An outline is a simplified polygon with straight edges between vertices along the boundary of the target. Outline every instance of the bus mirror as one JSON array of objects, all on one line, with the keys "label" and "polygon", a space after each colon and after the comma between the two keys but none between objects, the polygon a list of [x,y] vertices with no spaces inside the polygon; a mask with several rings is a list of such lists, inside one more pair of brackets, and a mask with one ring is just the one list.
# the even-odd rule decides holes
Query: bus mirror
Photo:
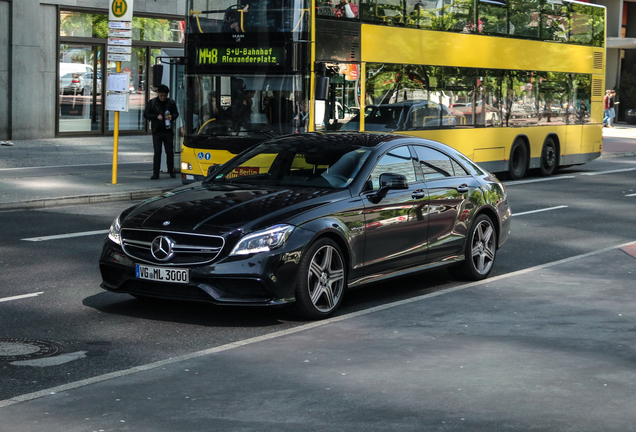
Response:
[{"label": "bus mirror", "polygon": [[157,65],[152,66],[153,74],[153,87],[158,87],[162,84],[163,74],[163,65],[159,64],[155,64]]},{"label": "bus mirror", "polygon": [[329,77],[321,77],[316,77],[315,90],[315,100],[327,100],[328,96],[329,82]]}]

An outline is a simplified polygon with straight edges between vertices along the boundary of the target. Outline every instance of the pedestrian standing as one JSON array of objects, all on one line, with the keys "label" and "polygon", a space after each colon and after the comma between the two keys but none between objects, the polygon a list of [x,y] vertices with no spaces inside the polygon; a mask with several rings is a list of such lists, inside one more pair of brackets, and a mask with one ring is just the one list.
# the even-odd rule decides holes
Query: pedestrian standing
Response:
[{"label": "pedestrian standing", "polygon": [[606,90],[606,93],[603,100],[603,106],[604,114],[603,123],[603,127],[607,127],[610,123],[610,108],[609,110],[610,98],[611,90]]},{"label": "pedestrian standing", "polygon": [[153,174],[150,179],[158,179],[160,170],[162,147],[164,147],[167,159],[168,172],[172,178],[176,177],[174,170],[174,150],[173,146],[174,138],[174,122],[179,116],[176,104],[172,99],[168,98],[169,88],[165,85],[160,85],[157,90],[158,96],[149,101],[144,113],[144,117],[151,122],[154,154],[153,161]]},{"label": "pedestrian standing", "polygon": [[608,126],[610,127],[614,127],[613,125],[615,122],[616,113],[615,110],[615,105],[619,103],[615,101],[616,95],[616,93],[613,89],[610,94],[609,106],[610,114],[610,121],[608,122]]}]

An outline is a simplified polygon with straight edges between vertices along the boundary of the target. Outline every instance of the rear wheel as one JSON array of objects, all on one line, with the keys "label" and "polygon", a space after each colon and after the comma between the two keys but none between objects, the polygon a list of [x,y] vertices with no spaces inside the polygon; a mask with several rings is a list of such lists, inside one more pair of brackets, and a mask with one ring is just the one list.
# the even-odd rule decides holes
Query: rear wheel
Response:
[{"label": "rear wheel", "polygon": [[528,163],[529,157],[527,148],[523,142],[517,139],[513,144],[510,155],[508,173],[509,171],[509,177],[514,180],[518,180],[522,179],[526,176],[528,167]]},{"label": "rear wheel", "polygon": [[540,169],[541,175],[548,176],[553,174],[557,166],[558,161],[558,157],[556,145],[552,139],[548,138],[544,144],[542,151]]},{"label": "rear wheel", "polygon": [[330,239],[322,238],[313,243],[304,255],[301,261],[295,289],[296,301],[290,305],[291,311],[304,318],[311,319],[322,319],[328,317],[338,308],[342,301],[346,284],[346,272],[345,261],[338,245]]},{"label": "rear wheel", "polygon": [[465,261],[458,267],[459,275],[466,279],[475,281],[485,279],[491,271],[495,260],[497,244],[497,234],[492,220],[487,216],[482,214],[475,219],[469,232],[465,248]]}]

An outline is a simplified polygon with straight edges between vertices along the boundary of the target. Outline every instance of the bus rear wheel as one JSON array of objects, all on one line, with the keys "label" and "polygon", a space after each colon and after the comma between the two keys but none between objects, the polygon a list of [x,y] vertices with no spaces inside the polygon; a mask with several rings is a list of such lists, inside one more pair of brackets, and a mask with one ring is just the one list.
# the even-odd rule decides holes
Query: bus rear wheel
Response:
[{"label": "bus rear wheel", "polygon": [[553,174],[557,166],[558,158],[557,152],[556,145],[552,139],[548,138],[544,144],[541,155],[540,170],[541,175],[545,176],[549,176]]},{"label": "bus rear wheel", "polygon": [[519,180],[525,177],[527,173],[528,167],[528,151],[526,147],[522,141],[517,140],[513,144],[510,155],[509,162],[509,170],[508,168],[509,177],[513,180]]}]

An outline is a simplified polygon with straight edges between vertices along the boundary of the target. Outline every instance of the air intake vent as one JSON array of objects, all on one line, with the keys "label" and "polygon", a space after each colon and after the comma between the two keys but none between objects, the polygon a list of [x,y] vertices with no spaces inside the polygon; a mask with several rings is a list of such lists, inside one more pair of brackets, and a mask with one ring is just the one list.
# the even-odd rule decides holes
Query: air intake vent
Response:
[{"label": "air intake vent", "polygon": [[593,61],[593,68],[595,69],[602,70],[603,68],[603,53],[601,52],[594,52]]},{"label": "air intake vent", "polygon": [[600,79],[593,79],[592,82],[592,96],[595,97],[603,97],[604,94],[603,89],[602,80]]}]

